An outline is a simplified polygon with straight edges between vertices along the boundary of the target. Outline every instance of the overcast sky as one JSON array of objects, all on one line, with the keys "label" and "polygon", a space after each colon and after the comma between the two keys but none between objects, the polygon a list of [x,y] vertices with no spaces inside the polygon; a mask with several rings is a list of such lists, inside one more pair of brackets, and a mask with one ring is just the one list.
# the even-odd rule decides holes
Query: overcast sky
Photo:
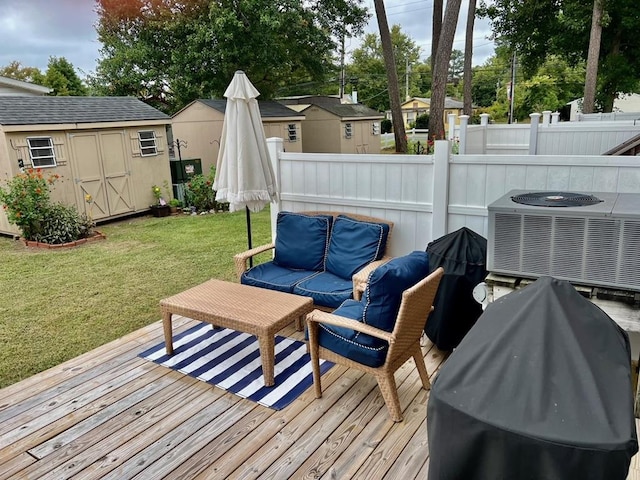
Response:
[{"label": "overcast sky", "polygon": [[[97,39],[94,25],[97,19],[93,0],[0,0],[0,66],[5,66],[15,60],[26,66],[39,67],[44,73],[50,56],[64,57],[78,69],[81,77],[95,71],[100,45]],[[432,0],[386,0],[385,5],[389,25],[399,24],[403,30],[421,49],[423,60],[431,54],[431,26]],[[473,65],[482,64],[493,52],[493,43],[487,39],[490,33],[487,20],[476,20]],[[463,0],[459,18],[458,28],[453,48],[464,51],[464,31],[468,1]],[[372,0],[365,0],[372,14],[367,33],[378,33],[378,28]],[[351,39],[347,46],[348,51],[357,47],[359,43],[357,39]]]}]

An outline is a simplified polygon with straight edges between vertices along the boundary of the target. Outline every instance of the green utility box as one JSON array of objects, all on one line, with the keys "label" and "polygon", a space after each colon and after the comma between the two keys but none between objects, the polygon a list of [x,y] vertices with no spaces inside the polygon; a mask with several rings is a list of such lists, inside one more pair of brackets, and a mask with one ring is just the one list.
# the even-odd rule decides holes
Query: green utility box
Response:
[{"label": "green utility box", "polygon": [[188,182],[193,175],[202,174],[202,168],[201,159],[187,159],[170,161],[171,176],[173,184],[178,184]]}]

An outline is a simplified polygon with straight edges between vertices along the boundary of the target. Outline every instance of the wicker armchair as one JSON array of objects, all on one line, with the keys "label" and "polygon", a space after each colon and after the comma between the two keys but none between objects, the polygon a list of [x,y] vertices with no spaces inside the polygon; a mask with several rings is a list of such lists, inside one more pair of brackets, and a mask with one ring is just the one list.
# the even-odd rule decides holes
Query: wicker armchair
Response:
[{"label": "wicker armchair", "polygon": [[[358,299],[364,290],[368,276],[374,269],[390,260],[392,258],[388,253],[390,249],[391,236],[394,224],[393,222],[378,218],[346,212],[324,211],[309,211],[307,212],[298,212],[310,215],[331,215],[335,218],[339,215],[346,215],[354,219],[365,222],[382,223],[389,225],[389,231],[384,255],[382,259],[375,261],[364,267],[358,272],[353,275],[353,297]],[[275,243],[271,243],[252,248],[253,249],[234,255],[234,262],[238,281],[248,269],[248,261],[257,255],[275,249]]]},{"label": "wicker armchair", "polygon": [[[403,292],[402,299],[392,332],[385,331],[355,320],[316,310],[306,316],[309,330],[309,347],[312,363],[315,392],[318,399],[322,396],[319,362],[320,357],[332,362],[355,368],[375,376],[391,417],[393,421],[400,422],[403,418],[394,376],[396,370],[412,357],[415,361],[424,389],[430,389],[430,382],[420,345],[420,340],[427,316],[432,309],[432,304],[444,271],[441,267],[428,276]],[[389,345],[384,364],[376,368],[354,361],[319,345],[318,340],[318,324],[326,324],[351,329],[386,341]]]}]

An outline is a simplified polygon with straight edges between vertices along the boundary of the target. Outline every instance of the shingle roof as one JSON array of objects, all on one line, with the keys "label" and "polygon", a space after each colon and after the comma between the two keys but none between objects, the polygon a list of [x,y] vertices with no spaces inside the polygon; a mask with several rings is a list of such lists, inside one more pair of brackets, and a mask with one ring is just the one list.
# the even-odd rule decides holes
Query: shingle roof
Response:
[{"label": "shingle roof", "polygon": [[356,118],[360,117],[365,118],[381,118],[385,115],[378,111],[361,104],[335,104],[329,103],[321,104],[319,103],[315,105],[342,118]]},{"label": "shingle roof", "polygon": [[0,96],[0,125],[68,124],[79,123],[95,123],[152,120],[170,120],[169,116],[133,97],[33,96]]},{"label": "shingle roof", "polygon": [[[296,112],[286,106],[274,101],[258,100],[258,104],[262,118],[285,117],[299,117],[303,118],[304,114]],[[227,100],[225,99],[199,99],[198,101],[222,113],[225,113]]]}]

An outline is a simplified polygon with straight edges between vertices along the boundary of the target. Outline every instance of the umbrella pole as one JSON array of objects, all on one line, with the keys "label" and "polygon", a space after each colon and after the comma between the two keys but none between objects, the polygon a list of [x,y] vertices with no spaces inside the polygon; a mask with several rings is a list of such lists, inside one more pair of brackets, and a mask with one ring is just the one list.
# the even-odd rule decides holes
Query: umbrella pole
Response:
[{"label": "umbrella pole", "polygon": [[[245,205],[246,214],[247,236],[248,245],[248,249],[251,250],[252,248],[252,240],[251,227],[250,212],[249,208]],[[253,259],[251,256],[249,259],[249,265],[251,269],[253,266]]]}]

